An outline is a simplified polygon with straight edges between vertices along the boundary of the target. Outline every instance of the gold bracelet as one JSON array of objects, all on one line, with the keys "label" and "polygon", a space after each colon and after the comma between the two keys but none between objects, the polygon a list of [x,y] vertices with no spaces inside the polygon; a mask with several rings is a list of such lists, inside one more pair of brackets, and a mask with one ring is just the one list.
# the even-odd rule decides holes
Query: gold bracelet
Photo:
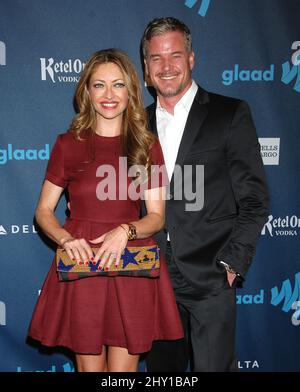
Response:
[{"label": "gold bracelet", "polygon": [[126,233],[127,237],[128,240],[129,235],[128,231],[124,228],[126,227],[123,227],[122,223],[120,226]]},{"label": "gold bracelet", "polygon": [[134,224],[130,223],[128,223],[129,228],[128,235],[128,240],[135,240],[137,237],[136,226]]},{"label": "gold bracelet", "polygon": [[74,239],[73,237],[65,239],[64,237],[59,240],[59,245],[63,248],[65,244],[69,241],[74,240]]}]

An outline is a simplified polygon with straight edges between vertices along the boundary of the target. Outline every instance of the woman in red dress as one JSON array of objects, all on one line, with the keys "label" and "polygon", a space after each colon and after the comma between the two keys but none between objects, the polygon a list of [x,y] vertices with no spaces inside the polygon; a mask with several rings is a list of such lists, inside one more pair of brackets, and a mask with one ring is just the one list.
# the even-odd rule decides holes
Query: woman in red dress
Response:
[{"label": "woman in red dress", "polygon": [[[117,265],[126,246],[156,245],[153,234],[161,230],[164,224],[164,206],[165,184],[160,175],[159,181],[153,181],[154,167],[163,166],[163,155],[158,141],[147,128],[147,119],[143,107],[138,76],[134,66],[126,54],[114,49],[98,51],[87,62],[77,87],[76,98],[78,113],[73,120],[69,132],[58,136],[50,157],[35,217],[41,229],[77,263],[100,263],[99,268],[109,270],[113,263]],[[156,278],[124,276],[99,276],[69,281],[59,281],[54,260],[45,281],[30,324],[29,335],[47,346],[65,346],[76,354],[77,371],[137,371],[140,354],[149,351],[154,340],[176,340],[184,336],[172,288],[164,260],[160,256],[160,276]],[[62,227],[53,212],[65,188],[69,193],[71,215]],[[130,169],[143,168],[148,177],[142,177],[142,170],[137,170],[134,176],[123,170],[125,162]],[[147,214],[140,220],[141,201],[144,197]],[[91,246],[100,248],[93,259]]]}]

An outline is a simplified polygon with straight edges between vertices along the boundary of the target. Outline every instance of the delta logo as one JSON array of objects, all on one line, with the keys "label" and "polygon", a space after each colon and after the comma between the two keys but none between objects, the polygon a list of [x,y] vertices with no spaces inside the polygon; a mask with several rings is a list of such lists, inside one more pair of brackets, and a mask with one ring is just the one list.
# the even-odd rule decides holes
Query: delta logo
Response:
[{"label": "delta logo", "polygon": [[9,226],[4,227],[4,226],[0,224],[0,238],[1,236],[14,235],[33,234],[37,234],[37,228],[35,225],[23,224],[21,225],[13,224],[8,227]]},{"label": "delta logo", "polygon": [[50,144],[45,144],[44,148],[38,149],[24,149],[14,148],[13,144],[8,144],[6,148],[0,148],[0,165],[6,165],[8,162],[13,160],[18,161],[22,161],[26,160],[30,161],[43,160],[49,160],[50,152]]},{"label": "delta logo", "polygon": [[[234,64],[233,69],[227,69],[222,72],[222,81],[223,85],[227,86],[231,86],[235,82],[273,82],[275,79],[275,64],[271,64],[265,68],[257,69],[247,69],[243,68],[240,64]],[[294,81],[293,89],[300,94],[300,41],[296,41],[292,43],[291,48],[293,52],[291,57],[291,61],[287,61],[282,64],[281,69],[281,82],[287,85]]]}]

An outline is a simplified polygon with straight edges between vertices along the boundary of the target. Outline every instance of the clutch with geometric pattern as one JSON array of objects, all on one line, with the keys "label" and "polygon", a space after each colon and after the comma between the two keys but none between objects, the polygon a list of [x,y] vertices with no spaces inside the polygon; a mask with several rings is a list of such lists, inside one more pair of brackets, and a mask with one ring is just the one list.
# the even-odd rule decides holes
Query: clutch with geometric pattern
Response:
[{"label": "clutch with geometric pattern", "polygon": [[[144,277],[155,278],[159,276],[160,268],[160,264],[159,249],[157,245],[150,246],[126,247],[123,252],[119,265],[116,267],[113,262],[109,270],[104,269],[100,270],[99,267],[101,259],[97,263],[90,261],[85,264],[78,264],[71,259],[69,257],[66,251],[61,248],[57,248],[56,253],[56,267],[58,275],[60,281],[70,281],[87,277],[104,276],[123,276]],[[92,248],[94,258],[99,248]]]}]

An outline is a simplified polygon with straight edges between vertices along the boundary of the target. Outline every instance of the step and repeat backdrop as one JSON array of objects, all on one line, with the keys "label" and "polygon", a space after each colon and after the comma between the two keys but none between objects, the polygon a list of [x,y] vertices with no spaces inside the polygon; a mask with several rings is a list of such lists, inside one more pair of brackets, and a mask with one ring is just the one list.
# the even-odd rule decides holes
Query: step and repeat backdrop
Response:
[{"label": "step and repeat backdrop", "polygon": [[[271,196],[271,206],[268,220],[263,229],[255,258],[243,288],[237,291],[238,316],[237,349],[240,370],[256,372],[300,371],[300,252],[299,247],[300,225],[299,185],[300,119],[300,0],[294,0],[26,0],[0,0],[0,289],[0,371],[23,372],[74,372],[74,361],[69,352],[62,349],[45,350],[27,340],[27,331],[32,312],[53,257],[53,250],[45,238],[39,234],[34,221],[34,213],[50,151],[58,133],[66,131],[74,113],[73,102],[75,87],[86,60],[96,50],[113,47],[125,50],[135,62],[142,81],[143,75],[139,48],[141,36],[147,23],[154,17],[173,16],[183,20],[192,30],[196,62],[193,78],[207,90],[247,100],[250,105],[257,128]],[[65,216],[66,202],[63,196],[56,211],[62,222]],[[144,94],[145,106],[153,101],[145,88]],[[140,370],[146,370],[142,360]]]}]

